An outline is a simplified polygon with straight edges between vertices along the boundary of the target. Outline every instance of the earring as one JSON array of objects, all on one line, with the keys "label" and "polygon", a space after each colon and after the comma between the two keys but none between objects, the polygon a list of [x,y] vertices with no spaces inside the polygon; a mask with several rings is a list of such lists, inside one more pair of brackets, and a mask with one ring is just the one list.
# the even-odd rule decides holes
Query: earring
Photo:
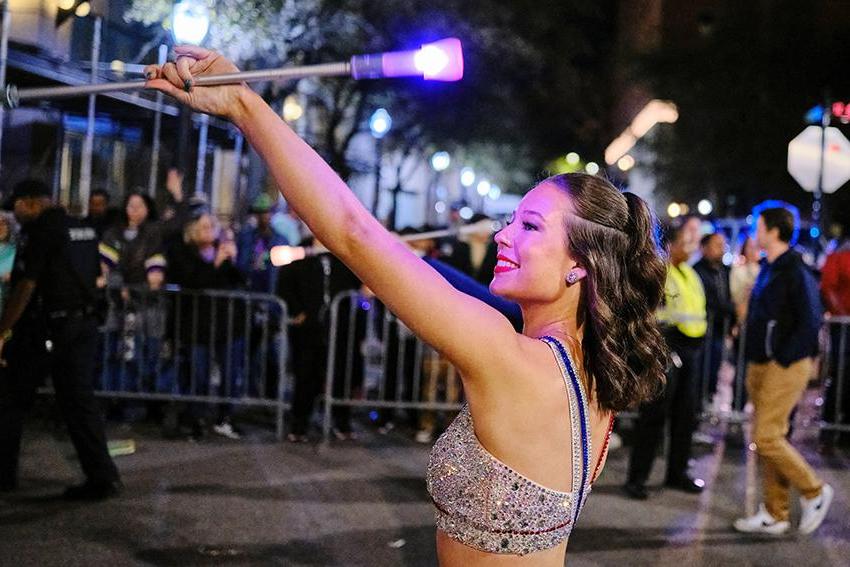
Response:
[{"label": "earring", "polygon": [[566,280],[568,284],[573,284],[577,281],[578,277],[576,273],[572,271],[568,273]]}]

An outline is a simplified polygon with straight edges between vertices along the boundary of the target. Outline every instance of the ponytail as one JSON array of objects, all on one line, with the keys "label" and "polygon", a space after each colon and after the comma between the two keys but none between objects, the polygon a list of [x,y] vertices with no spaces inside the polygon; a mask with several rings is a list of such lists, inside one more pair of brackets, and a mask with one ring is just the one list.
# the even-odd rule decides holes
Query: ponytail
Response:
[{"label": "ponytail", "polygon": [[647,204],[638,196],[630,192],[622,193],[601,177],[582,174],[564,174],[547,179],[569,193],[575,211],[566,222],[567,242],[570,254],[588,272],[582,287],[582,298],[579,315],[585,326],[582,343],[584,363],[589,389],[595,392],[595,401],[601,409],[621,411],[655,398],[664,384],[667,350],[658,326],[655,313],[663,297],[666,274],[666,263],[659,252],[655,220]]}]

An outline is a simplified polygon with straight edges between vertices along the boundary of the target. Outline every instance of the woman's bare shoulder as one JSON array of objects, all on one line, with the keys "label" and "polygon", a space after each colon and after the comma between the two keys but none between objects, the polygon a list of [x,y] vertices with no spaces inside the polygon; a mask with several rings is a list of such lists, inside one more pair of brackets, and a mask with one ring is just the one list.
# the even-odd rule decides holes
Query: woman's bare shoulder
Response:
[{"label": "woman's bare shoulder", "polygon": [[482,364],[482,374],[474,380],[465,380],[464,384],[467,389],[467,397],[473,417],[483,428],[496,427],[501,428],[508,427],[521,430],[538,426],[540,421],[547,421],[547,415],[559,413],[566,407],[567,396],[560,368],[550,346],[538,339],[519,335],[514,355],[509,357],[498,357],[493,364]]}]

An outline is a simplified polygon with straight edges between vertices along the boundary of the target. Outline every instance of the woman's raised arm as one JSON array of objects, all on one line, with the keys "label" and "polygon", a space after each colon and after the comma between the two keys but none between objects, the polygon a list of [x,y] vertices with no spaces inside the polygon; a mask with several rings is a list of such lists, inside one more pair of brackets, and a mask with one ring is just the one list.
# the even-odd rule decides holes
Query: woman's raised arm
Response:
[{"label": "woman's raised arm", "polygon": [[192,77],[199,75],[229,73],[237,69],[219,54],[198,47],[177,47],[178,62],[147,68],[149,86],[160,90],[199,111],[223,116],[235,123],[266,163],[286,201],[306,223],[321,242],[352,269],[365,284],[415,333],[442,353],[461,370],[468,381],[516,362],[521,340],[507,319],[491,307],[456,290],[383,227],[363,206],[348,187],[312,148],[298,137],[262,99],[245,85],[191,88]]}]

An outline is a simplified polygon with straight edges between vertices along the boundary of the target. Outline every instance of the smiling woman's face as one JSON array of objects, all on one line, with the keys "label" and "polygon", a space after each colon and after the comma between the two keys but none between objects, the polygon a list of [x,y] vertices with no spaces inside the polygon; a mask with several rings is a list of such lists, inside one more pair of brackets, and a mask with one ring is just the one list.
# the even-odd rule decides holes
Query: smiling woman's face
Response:
[{"label": "smiling woman's face", "polygon": [[147,218],[149,213],[147,205],[142,197],[138,195],[133,195],[127,200],[126,213],[129,224],[133,226],[140,226]]},{"label": "smiling woman's face", "polygon": [[552,302],[564,292],[566,274],[575,263],[569,256],[565,241],[565,219],[572,207],[567,193],[551,183],[542,183],[527,193],[521,201],[508,225],[498,232],[495,237],[498,248],[498,260],[490,287],[492,293],[519,303]]}]

